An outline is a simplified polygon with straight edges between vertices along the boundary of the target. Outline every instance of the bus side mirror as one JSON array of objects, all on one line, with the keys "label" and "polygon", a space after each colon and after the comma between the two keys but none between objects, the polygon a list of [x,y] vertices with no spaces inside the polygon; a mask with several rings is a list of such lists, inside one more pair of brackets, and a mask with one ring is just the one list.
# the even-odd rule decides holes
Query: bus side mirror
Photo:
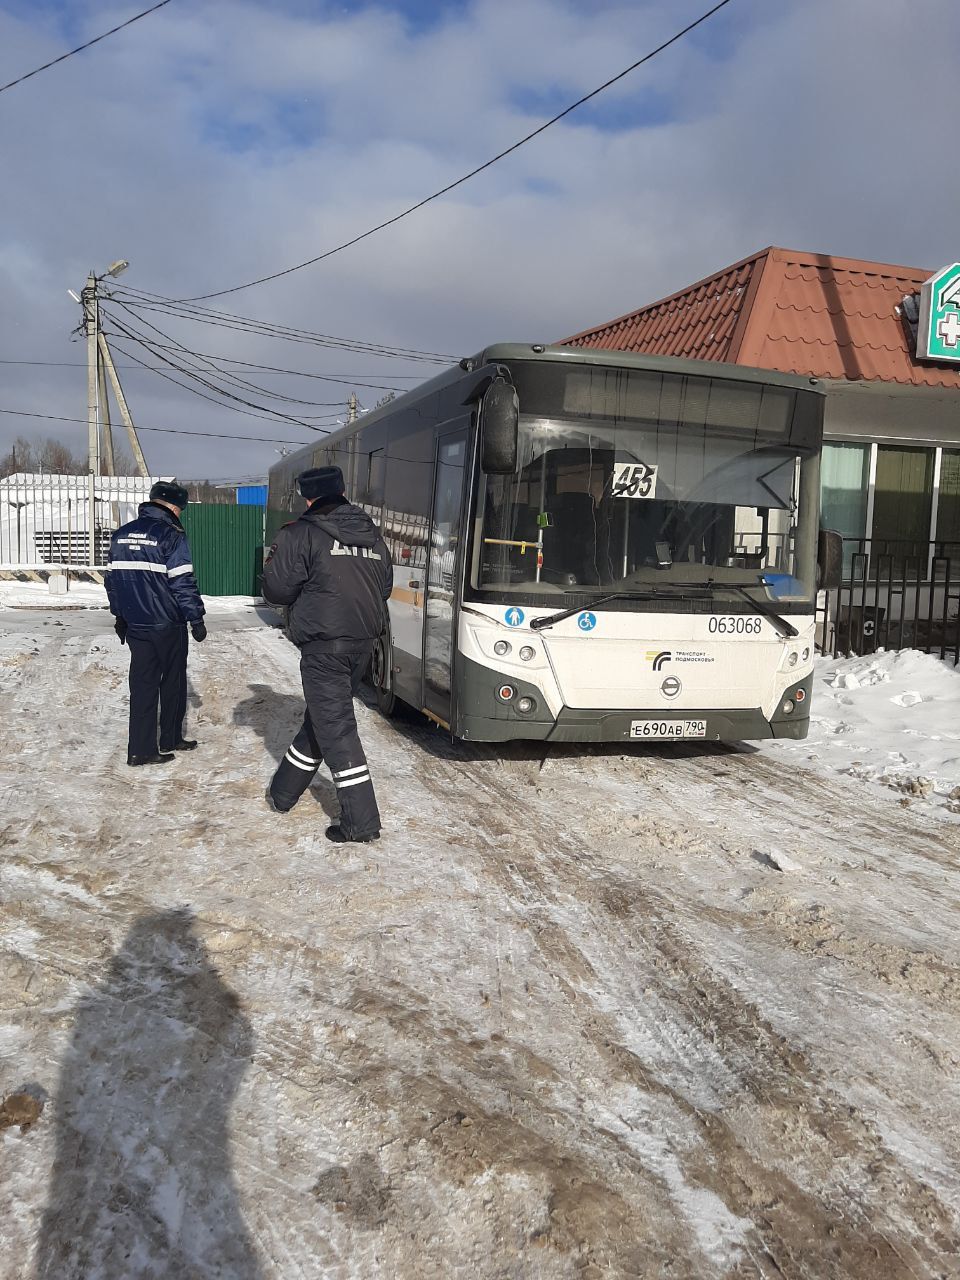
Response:
[{"label": "bus side mirror", "polygon": [[483,396],[480,419],[481,439],[480,458],[482,471],[490,475],[501,475],[514,474],[517,468],[518,452],[519,404],[516,389],[502,378],[497,378],[490,385]]},{"label": "bus side mirror", "polygon": [[823,590],[835,590],[841,586],[843,571],[843,537],[838,531],[821,529],[819,534],[818,557],[818,589]]}]

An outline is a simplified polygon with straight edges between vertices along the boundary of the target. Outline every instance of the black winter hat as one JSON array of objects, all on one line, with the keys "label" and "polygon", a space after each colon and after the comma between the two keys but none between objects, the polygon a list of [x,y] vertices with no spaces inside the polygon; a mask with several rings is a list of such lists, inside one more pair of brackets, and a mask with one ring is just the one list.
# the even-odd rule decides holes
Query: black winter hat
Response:
[{"label": "black winter hat", "polygon": [[300,494],[308,501],[344,495],[345,485],[342,471],[337,465],[310,469],[301,473],[297,480],[297,484]]},{"label": "black winter hat", "polygon": [[149,495],[150,500],[158,500],[169,503],[183,510],[188,504],[189,499],[187,489],[175,481],[158,481],[151,488]]}]

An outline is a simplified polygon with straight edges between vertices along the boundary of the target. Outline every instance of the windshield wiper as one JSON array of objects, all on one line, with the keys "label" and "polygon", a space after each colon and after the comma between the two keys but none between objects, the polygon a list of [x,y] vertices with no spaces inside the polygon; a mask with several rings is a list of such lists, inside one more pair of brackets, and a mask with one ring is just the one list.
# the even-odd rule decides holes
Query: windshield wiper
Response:
[{"label": "windshield wiper", "polygon": [[739,594],[752,605],[757,612],[770,620],[782,634],[790,639],[799,635],[799,630],[790,623],[774,609],[765,602],[756,599],[750,595],[746,587],[738,584],[713,582],[714,587],[732,591]]},{"label": "windshield wiper", "polygon": [[[531,619],[530,629],[539,631],[574,615],[600,606],[614,600],[645,600],[654,599],[661,595],[670,595],[678,599],[695,599],[710,598],[703,593],[718,590],[731,591],[740,594],[757,612],[771,621],[783,635],[792,638],[800,635],[799,631],[772,607],[750,595],[746,587],[740,584],[724,583],[712,579],[688,584],[664,584],[633,592],[615,592],[601,596],[587,604],[574,606],[542,618]],[[688,586],[697,593],[693,595],[685,591]]]},{"label": "windshield wiper", "polygon": [[619,591],[603,595],[588,603],[574,606],[542,618],[531,619],[530,626],[532,630],[541,630],[574,615],[597,607],[613,600],[648,600],[656,598],[662,594],[668,594],[680,599],[707,598],[702,596],[688,596],[684,590],[684,585],[689,585],[695,588],[708,587],[709,583],[693,583],[669,587],[663,586],[646,588],[640,591],[630,592]]}]

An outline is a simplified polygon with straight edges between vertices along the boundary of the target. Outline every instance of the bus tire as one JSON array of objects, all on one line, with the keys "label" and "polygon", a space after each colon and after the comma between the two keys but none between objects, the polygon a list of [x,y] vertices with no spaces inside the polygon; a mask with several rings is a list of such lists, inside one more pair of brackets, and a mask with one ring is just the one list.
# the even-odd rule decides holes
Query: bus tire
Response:
[{"label": "bus tire", "polygon": [[379,712],[387,719],[395,715],[398,701],[393,689],[392,674],[392,647],[389,632],[385,631],[376,642],[371,660],[370,677],[376,698]]}]

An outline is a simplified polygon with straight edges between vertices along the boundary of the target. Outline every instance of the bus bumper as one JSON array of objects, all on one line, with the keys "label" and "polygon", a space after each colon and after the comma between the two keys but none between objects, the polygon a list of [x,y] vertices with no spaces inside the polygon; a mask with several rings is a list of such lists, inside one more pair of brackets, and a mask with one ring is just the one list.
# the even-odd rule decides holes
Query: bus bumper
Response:
[{"label": "bus bumper", "polygon": [[[706,741],[740,741],[778,738],[799,740],[808,734],[812,672],[785,691],[772,718],[767,719],[759,708],[721,709],[682,708],[668,713],[644,709],[618,711],[562,708],[555,720],[544,704],[543,695],[535,686],[510,678],[518,693],[513,703],[502,704],[495,695],[501,680],[495,673],[461,656],[462,694],[453,730],[455,736],[469,741],[498,742],[520,739],[553,742],[594,742],[603,743],[642,741],[631,736],[631,723],[640,720],[706,720]],[[516,709],[516,703],[526,695],[536,702],[535,710],[525,715]],[[644,739],[648,742],[677,741],[682,739]],[[783,710],[788,702],[794,706],[790,714]]]}]

